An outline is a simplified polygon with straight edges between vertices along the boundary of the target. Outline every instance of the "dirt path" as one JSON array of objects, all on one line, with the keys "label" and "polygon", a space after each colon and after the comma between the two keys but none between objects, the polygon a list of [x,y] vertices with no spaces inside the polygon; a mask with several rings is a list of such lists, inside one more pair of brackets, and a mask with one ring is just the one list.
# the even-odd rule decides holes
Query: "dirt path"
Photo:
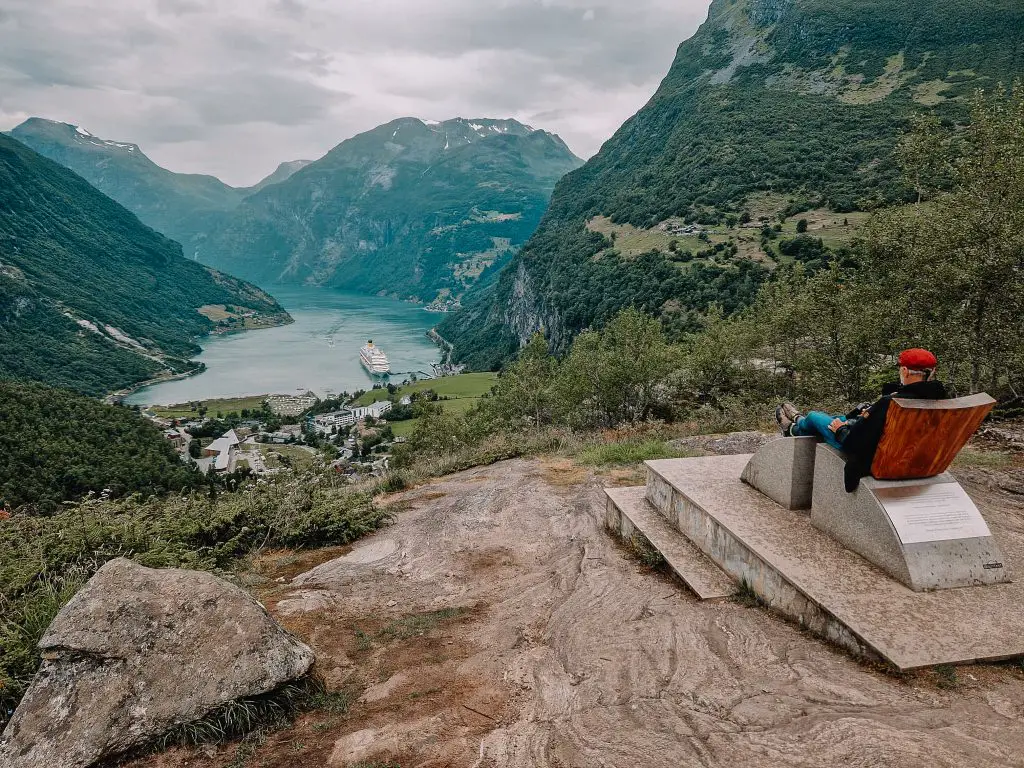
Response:
[{"label": "dirt path", "polygon": [[[270,734],[262,744],[203,751],[177,750],[133,764],[150,768],[236,766],[619,766],[626,767],[744,766],[1024,766],[1024,673],[1012,666],[963,667],[952,679],[931,672],[898,679],[864,665],[760,609],[733,602],[702,605],[666,578],[642,569],[601,527],[601,482],[565,461],[511,461],[466,472],[394,498],[402,510],[395,524],[347,553],[309,569],[310,561],[280,558],[273,575],[291,579],[263,596],[273,614],[317,649],[319,668],[332,689],[352,695],[348,712],[306,714],[290,729]],[[978,488],[983,513],[1020,528],[1020,504],[980,475]]]}]

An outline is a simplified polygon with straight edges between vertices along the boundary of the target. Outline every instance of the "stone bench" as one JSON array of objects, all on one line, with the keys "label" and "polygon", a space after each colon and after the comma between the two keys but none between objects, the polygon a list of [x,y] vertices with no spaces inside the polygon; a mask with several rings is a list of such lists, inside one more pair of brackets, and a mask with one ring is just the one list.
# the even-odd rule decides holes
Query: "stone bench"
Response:
[{"label": "stone bench", "polygon": [[893,399],[871,469],[871,477],[863,478],[854,493],[844,491],[845,456],[815,438],[781,438],[765,445],[752,458],[742,473],[743,480],[788,510],[811,510],[811,523],[915,591],[1008,582],[1011,574],[999,547],[970,497],[946,470],[996,403],[986,394],[947,400]]}]

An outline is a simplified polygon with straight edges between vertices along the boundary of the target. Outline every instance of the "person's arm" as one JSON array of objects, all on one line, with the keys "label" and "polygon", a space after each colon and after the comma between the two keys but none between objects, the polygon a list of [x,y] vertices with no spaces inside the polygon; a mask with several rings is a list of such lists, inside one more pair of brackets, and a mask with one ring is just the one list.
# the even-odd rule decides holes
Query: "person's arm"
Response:
[{"label": "person's arm", "polygon": [[873,452],[879,441],[883,431],[890,398],[884,397],[860,413],[858,417],[850,423],[849,430],[842,441],[845,452],[867,459],[869,454],[873,456]]}]

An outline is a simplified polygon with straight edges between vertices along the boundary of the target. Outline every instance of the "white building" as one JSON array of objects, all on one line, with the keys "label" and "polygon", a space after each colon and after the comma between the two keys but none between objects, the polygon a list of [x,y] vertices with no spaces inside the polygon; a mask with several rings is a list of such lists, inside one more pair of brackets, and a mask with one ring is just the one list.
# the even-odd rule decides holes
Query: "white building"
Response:
[{"label": "white building", "polygon": [[351,409],[343,409],[331,413],[316,415],[312,420],[313,429],[319,434],[327,435],[332,434],[334,430],[354,425],[357,419]]},{"label": "white building", "polygon": [[240,441],[234,430],[230,430],[221,437],[215,440],[204,449],[204,455],[208,457],[215,457],[214,464],[214,469],[218,472],[231,470]]},{"label": "white building", "polygon": [[356,420],[361,420],[371,416],[376,419],[380,418],[392,408],[392,403],[388,400],[375,402],[368,406],[352,408],[351,411]]}]

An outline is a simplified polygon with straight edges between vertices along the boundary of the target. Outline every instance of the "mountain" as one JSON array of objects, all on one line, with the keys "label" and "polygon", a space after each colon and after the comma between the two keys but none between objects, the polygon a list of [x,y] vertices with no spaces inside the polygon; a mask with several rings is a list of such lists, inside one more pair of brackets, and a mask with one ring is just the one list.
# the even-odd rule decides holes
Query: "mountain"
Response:
[{"label": "mountain", "polygon": [[541,327],[559,350],[581,329],[605,323],[620,307],[634,305],[663,318],[669,328],[686,329],[694,313],[717,301],[728,310],[743,306],[772,266],[771,256],[758,242],[760,227],[808,212],[812,220],[848,230],[866,211],[912,199],[914,193],[903,181],[892,151],[914,113],[934,114],[947,122],[967,119],[970,94],[1024,75],[1024,6],[1014,0],[713,0],[706,23],[679,48],[671,69],[652,99],[611,138],[594,158],[559,182],[539,231],[493,282],[467,296],[465,309],[446,318],[438,330],[454,347],[455,358],[479,367],[497,366]]},{"label": "mountain", "polygon": [[40,381],[96,394],[123,387],[161,373],[178,372],[195,366],[186,359],[200,351],[192,339],[218,327],[201,312],[220,318],[228,305],[236,326],[286,321],[288,316],[272,298],[254,286],[181,257],[181,246],[140,223],[136,216],[92,187],[81,177],[5,135],[0,135],[0,378]]},{"label": "mountain", "polygon": [[259,282],[309,282],[451,304],[470,286],[494,273],[535,230],[558,178],[582,163],[557,136],[512,120],[456,119],[438,123],[404,117],[349,139],[287,179],[251,195],[199,246],[198,257],[204,262]]},{"label": "mountain", "polygon": [[309,160],[296,160],[281,163],[274,172],[250,188],[243,190],[246,194],[253,194],[268,186],[285,181],[295,173],[313,162]]},{"label": "mountain", "polygon": [[232,210],[248,195],[285,179],[310,162],[302,160],[283,163],[269,176],[251,188],[234,188],[209,175],[174,173],[154,163],[136,144],[102,139],[77,126],[33,117],[14,128],[9,135],[46,157],[76,172],[98,189],[136,214],[142,222],[182,244],[187,254],[191,255],[197,238],[204,231],[217,227],[218,215]]},{"label": "mountain", "polygon": [[128,408],[107,405],[80,394],[35,383],[30,384],[0,380],[0,506],[0,510],[15,508],[28,504],[45,513],[55,512],[63,501],[76,500],[91,492],[121,496],[136,492],[148,495],[202,485],[202,478],[195,469],[186,467],[168,441],[156,426]]}]

